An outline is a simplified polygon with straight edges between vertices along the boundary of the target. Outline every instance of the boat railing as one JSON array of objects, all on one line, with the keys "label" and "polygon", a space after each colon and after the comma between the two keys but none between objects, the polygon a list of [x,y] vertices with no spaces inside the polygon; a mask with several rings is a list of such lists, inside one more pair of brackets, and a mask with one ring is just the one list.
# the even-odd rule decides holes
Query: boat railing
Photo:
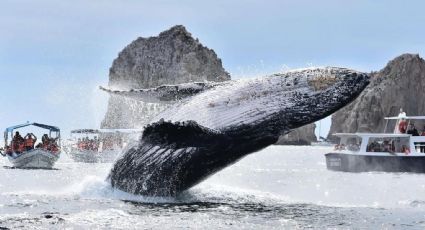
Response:
[{"label": "boat railing", "polygon": [[394,117],[384,117],[384,120],[386,120],[386,123],[384,127],[383,133],[387,133],[387,128],[389,124],[389,121],[394,121],[396,122],[395,126],[398,125],[398,121],[402,119],[404,119],[408,121],[408,127],[410,124],[411,120],[425,120],[425,116],[398,116]]}]

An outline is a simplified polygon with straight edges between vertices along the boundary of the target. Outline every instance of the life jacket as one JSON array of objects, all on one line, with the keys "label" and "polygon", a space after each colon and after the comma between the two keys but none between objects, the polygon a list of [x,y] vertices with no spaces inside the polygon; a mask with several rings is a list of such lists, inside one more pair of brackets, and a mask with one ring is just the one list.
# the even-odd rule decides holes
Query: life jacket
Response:
[{"label": "life jacket", "polygon": [[20,142],[18,145],[18,151],[21,152],[25,151],[25,143],[24,142]]},{"label": "life jacket", "polygon": [[11,151],[13,152],[18,149],[18,143],[16,141],[12,141],[10,147],[11,145]]},{"label": "life jacket", "polygon": [[24,144],[25,142],[25,147],[29,147],[33,148],[34,144],[35,144],[35,140],[31,138],[27,138],[29,139],[25,139]]},{"label": "life jacket", "polygon": [[81,148],[82,150],[86,150],[87,149],[87,145],[86,141],[82,141],[81,144]]},{"label": "life jacket", "polygon": [[400,133],[406,133],[407,127],[407,122],[405,121],[400,121],[399,125],[398,129],[399,128]]},{"label": "life jacket", "polygon": [[42,143],[42,148],[46,150],[49,148],[49,143],[50,142],[46,141]]},{"label": "life jacket", "polygon": [[50,147],[50,151],[54,153],[57,153],[59,149],[58,148],[56,144],[52,144]]}]

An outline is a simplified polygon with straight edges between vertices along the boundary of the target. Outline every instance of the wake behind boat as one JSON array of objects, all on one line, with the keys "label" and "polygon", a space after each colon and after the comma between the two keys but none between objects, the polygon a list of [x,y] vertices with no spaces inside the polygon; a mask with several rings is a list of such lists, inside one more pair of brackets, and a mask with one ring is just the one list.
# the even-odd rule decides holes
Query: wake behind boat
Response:
[{"label": "wake behind boat", "polygon": [[[327,167],[330,170],[350,172],[363,172],[372,171],[395,172],[404,172],[425,173],[425,136],[420,136],[412,122],[414,120],[425,120],[425,116],[400,116],[398,117],[386,117],[387,123],[383,133],[338,133],[333,135],[340,137],[340,144],[335,146],[334,152],[325,154]],[[394,133],[385,133],[389,121],[397,120]],[[424,131],[421,135],[425,135]]]},{"label": "wake behind boat", "polygon": [[[58,127],[37,123],[25,123],[27,124],[18,125],[7,128],[4,133],[5,141],[4,153],[0,152],[3,156],[7,156],[9,160],[15,168],[30,168],[51,169],[56,161],[59,159],[60,153],[60,148],[58,144],[60,140],[60,130]],[[49,134],[44,134],[42,137],[42,141],[37,144],[37,138],[33,133],[29,133],[23,138],[17,130],[13,136],[13,131],[29,126],[33,126],[44,129],[49,131]],[[8,140],[10,135],[11,140],[9,144]]]}]

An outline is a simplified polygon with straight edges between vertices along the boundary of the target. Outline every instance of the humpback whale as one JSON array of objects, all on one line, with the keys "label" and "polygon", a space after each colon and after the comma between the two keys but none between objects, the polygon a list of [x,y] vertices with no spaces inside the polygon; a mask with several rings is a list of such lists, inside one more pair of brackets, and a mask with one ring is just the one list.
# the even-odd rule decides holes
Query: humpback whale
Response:
[{"label": "humpback whale", "polygon": [[134,194],[152,196],[175,196],[199,183],[216,172],[236,162],[242,158],[275,143],[279,137],[298,127],[314,122],[331,114],[355,99],[370,82],[367,74],[345,68],[331,67],[301,69],[259,78],[236,80],[217,83],[193,83],[161,86],[156,88],[124,91],[102,88],[110,93],[150,102],[174,102],[171,107],[160,113],[146,126],[138,143],[125,151],[112,167],[108,179],[113,187]]}]

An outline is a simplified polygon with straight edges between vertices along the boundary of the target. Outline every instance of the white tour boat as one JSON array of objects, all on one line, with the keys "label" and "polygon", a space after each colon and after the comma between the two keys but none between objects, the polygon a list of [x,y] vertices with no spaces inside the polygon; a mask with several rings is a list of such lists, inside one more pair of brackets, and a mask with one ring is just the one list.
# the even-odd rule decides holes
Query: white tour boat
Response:
[{"label": "white tour boat", "polygon": [[64,151],[76,162],[94,163],[101,162],[113,162],[126,145],[130,134],[136,133],[136,130],[110,129],[77,129],[71,131],[71,135],[64,145]]},{"label": "white tour boat", "polygon": [[337,133],[333,135],[340,137],[340,143],[336,145],[334,151],[329,153],[325,154],[327,167],[330,170],[351,172],[381,171],[386,172],[406,172],[425,173],[425,136],[418,136],[406,133],[385,133],[389,121],[393,120],[397,120],[396,127],[399,123],[399,120],[403,119],[410,125],[411,120],[425,120],[425,116],[408,116],[404,117],[386,117],[387,123],[383,133]]},{"label": "white tour boat", "polygon": [[[5,143],[5,147],[1,153],[3,156],[7,156],[9,160],[15,168],[32,168],[51,169],[56,161],[59,159],[60,153],[60,148],[58,143],[60,142],[60,130],[58,127],[37,123],[29,123],[19,125],[13,126],[6,129],[4,133]],[[31,146],[25,146],[23,141],[25,141],[22,137],[21,141],[14,141],[14,137],[13,132],[21,128],[27,127],[28,126],[33,126],[48,130],[49,130],[49,135],[45,134],[46,136],[46,140],[36,145],[35,140]],[[9,135],[11,140],[9,143]]]}]

